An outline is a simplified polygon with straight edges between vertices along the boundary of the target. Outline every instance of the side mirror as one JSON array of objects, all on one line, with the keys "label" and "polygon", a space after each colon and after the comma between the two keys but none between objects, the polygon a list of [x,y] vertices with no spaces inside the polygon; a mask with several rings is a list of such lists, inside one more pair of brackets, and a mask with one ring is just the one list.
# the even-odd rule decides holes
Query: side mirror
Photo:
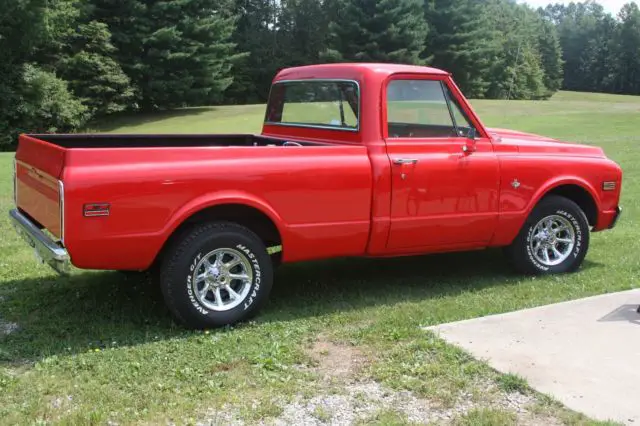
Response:
[{"label": "side mirror", "polygon": [[471,127],[467,135],[465,143],[462,148],[462,149],[465,154],[469,154],[475,152],[477,147],[476,146],[476,129],[472,127]]}]

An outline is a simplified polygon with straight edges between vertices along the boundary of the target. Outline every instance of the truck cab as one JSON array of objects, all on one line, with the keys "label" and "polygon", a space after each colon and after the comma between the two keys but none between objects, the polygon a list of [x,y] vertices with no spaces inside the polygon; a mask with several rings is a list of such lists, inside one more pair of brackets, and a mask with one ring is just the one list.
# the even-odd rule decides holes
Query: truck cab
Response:
[{"label": "truck cab", "polygon": [[[291,68],[281,71],[274,80],[263,130],[263,135],[300,138],[367,147],[375,179],[370,240],[367,247],[367,255],[386,255],[469,249],[506,245],[513,241],[531,210],[546,194],[562,193],[579,203],[594,231],[608,229],[618,215],[621,170],[597,147],[561,142],[542,136],[485,127],[449,73],[435,68],[384,64],[333,64]],[[327,91],[329,87],[348,88],[333,105],[303,98],[297,88],[304,87]],[[304,111],[305,117],[291,115],[291,104]],[[349,120],[341,124],[341,111],[346,109]],[[312,98],[313,89],[303,93]],[[606,181],[610,190],[601,190]],[[603,170],[607,171],[605,176],[596,176]]]}]

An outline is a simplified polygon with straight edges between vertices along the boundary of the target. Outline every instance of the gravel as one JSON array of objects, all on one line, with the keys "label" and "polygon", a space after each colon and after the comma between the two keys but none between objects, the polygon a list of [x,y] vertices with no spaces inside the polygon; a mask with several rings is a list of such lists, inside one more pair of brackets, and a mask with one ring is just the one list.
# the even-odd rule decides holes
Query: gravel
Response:
[{"label": "gravel", "polygon": [[[271,403],[281,407],[282,411],[278,417],[265,419],[250,424],[281,426],[295,425],[312,426],[320,425],[345,426],[373,419],[382,411],[396,413],[413,424],[448,423],[476,408],[491,408],[505,410],[517,414],[520,420],[528,420],[532,417],[526,408],[535,401],[535,396],[525,395],[517,392],[509,393],[500,392],[493,382],[480,384],[479,388],[483,389],[483,400],[479,401],[470,393],[461,393],[452,407],[443,407],[425,399],[418,397],[411,392],[392,390],[370,379],[362,378],[361,367],[365,360],[363,354],[355,347],[335,344],[320,337],[308,350],[310,357],[315,360],[315,367],[302,366],[303,369],[316,373],[321,384],[319,394],[310,398],[299,395],[290,400],[274,398]],[[227,406],[218,411],[210,411],[203,422],[198,423],[199,426],[222,425],[245,425],[244,421],[239,418],[239,407]],[[256,401],[253,408],[257,408]]]},{"label": "gravel", "polygon": [[[534,397],[517,393],[501,394],[497,399],[485,404],[474,402],[470,394],[463,394],[452,408],[443,408],[435,405],[424,399],[417,397],[409,391],[397,391],[391,390],[373,381],[348,383],[336,393],[321,394],[308,399],[297,397],[291,402],[286,404],[278,404],[277,400],[273,402],[282,407],[283,411],[277,418],[265,419],[257,424],[263,425],[284,426],[293,425],[316,426],[324,425],[345,426],[372,419],[381,411],[391,411],[403,416],[409,422],[419,424],[438,422],[446,423],[476,408],[493,408],[507,410],[524,417],[528,414],[527,406],[534,402]],[[246,423],[231,414],[235,411],[231,406],[216,413],[210,413],[207,420],[197,424],[200,426],[211,425],[242,425]]]}]

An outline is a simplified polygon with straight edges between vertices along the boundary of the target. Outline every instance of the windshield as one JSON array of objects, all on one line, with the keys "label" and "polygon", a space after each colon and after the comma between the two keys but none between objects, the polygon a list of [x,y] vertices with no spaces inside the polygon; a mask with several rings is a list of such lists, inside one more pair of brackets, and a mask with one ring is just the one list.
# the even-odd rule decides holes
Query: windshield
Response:
[{"label": "windshield", "polygon": [[353,81],[302,80],[275,83],[272,88],[265,121],[270,124],[316,127],[356,131],[359,127],[359,88],[357,83]]}]

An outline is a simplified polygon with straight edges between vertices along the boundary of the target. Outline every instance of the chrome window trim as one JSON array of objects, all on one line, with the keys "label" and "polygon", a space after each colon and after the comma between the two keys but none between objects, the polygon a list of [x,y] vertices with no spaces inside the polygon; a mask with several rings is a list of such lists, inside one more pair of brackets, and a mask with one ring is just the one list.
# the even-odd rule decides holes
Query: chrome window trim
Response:
[{"label": "chrome window trim", "polygon": [[[398,140],[417,141],[422,140],[426,141],[445,138],[448,138],[449,136],[435,136],[419,137],[411,136],[395,137],[388,133],[389,123],[389,105],[390,103],[388,94],[389,88],[392,83],[401,81],[418,82],[430,82],[437,83],[440,87],[443,96],[443,100],[448,112],[452,127],[450,128],[455,131],[455,136],[450,136],[451,138],[466,138],[462,135],[460,135],[456,121],[451,106],[449,97],[447,94],[447,90],[451,92],[450,88],[445,84],[444,80],[432,79],[409,78],[404,76],[399,78],[395,78],[388,81],[385,88],[386,92],[386,101],[384,107],[386,110],[386,122],[383,126],[387,127],[387,140],[392,141]],[[422,123],[408,123],[411,124],[415,124],[422,125]],[[439,102],[437,101],[426,101],[429,102]],[[435,126],[445,126],[443,125],[432,125]]]},{"label": "chrome window trim", "polygon": [[[267,109],[265,112],[264,124],[286,127],[296,127],[343,131],[354,132],[360,132],[361,114],[361,90],[359,82],[357,80],[347,79],[325,79],[297,79],[279,80],[273,83],[271,86],[267,103]],[[356,85],[358,97],[358,106],[357,127],[353,128],[316,124],[291,123],[273,122],[267,120],[268,116],[268,108],[271,98],[271,94],[274,87],[279,84],[291,83],[295,83],[297,82],[338,82],[353,83]]]},{"label": "chrome window trim", "polygon": [[14,198],[14,203],[17,208],[18,206],[18,194],[17,187],[18,189],[17,170],[17,160],[18,159],[14,158],[13,163],[13,174]]}]

